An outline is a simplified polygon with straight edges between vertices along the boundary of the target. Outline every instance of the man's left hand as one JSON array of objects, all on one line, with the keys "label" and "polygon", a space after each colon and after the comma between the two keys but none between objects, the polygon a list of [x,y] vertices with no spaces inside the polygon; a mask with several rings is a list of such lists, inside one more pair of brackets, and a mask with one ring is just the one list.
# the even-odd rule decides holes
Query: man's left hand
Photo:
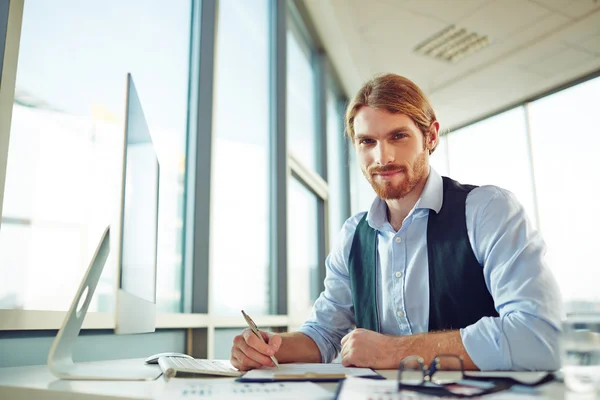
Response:
[{"label": "man's left hand", "polygon": [[399,360],[397,356],[401,351],[401,338],[382,334],[361,328],[357,328],[342,338],[341,342],[342,348],[341,352],[343,365],[377,369],[394,369],[398,367]]}]

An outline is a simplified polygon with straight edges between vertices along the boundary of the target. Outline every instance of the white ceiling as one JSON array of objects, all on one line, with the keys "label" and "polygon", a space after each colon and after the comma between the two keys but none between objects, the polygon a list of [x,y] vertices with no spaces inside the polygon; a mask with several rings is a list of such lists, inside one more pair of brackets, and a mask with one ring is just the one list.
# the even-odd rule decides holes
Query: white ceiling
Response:
[{"label": "white ceiling", "polygon": [[[532,97],[600,69],[600,0],[304,0],[309,16],[350,98],[368,78],[377,73],[393,72],[407,77],[419,85],[430,98],[443,128],[456,127],[518,102]],[[414,46],[451,24],[484,35],[488,35],[492,42],[490,46],[453,64],[413,53]]]}]

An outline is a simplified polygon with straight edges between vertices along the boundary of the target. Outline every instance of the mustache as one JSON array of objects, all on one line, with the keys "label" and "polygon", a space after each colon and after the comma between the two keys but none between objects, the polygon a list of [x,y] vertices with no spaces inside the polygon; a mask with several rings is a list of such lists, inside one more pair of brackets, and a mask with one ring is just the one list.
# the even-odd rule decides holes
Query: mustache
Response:
[{"label": "mustache", "polygon": [[376,167],[372,167],[368,169],[368,173],[372,175],[393,172],[406,172],[406,168],[402,166],[396,165],[385,165],[387,166]]}]

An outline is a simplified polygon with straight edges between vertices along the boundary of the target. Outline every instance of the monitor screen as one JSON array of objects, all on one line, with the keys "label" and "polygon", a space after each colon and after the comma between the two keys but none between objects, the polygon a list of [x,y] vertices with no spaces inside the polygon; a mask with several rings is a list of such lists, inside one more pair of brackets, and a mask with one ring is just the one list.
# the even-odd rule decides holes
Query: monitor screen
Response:
[{"label": "monitor screen", "polygon": [[156,274],[159,166],[155,150],[134,82],[130,74],[128,74],[127,83],[127,104],[124,161],[121,233],[120,282],[120,289],[130,294],[155,304],[156,298]]}]

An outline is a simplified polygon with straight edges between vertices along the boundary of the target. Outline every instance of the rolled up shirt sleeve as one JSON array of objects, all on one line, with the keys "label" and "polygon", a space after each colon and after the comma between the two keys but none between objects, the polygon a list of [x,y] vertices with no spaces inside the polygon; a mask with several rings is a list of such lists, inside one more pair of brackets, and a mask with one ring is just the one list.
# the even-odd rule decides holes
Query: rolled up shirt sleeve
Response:
[{"label": "rolled up shirt sleeve", "polygon": [[326,259],[326,276],[324,282],[325,289],[315,302],[310,316],[301,327],[299,331],[310,337],[317,345],[321,353],[322,362],[327,363],[333,361],[341,349],[341,339],[355,327],[354,312],[347,261],[357,224],[365,213],[360,213],[346,221],[340,232],[338,244]]},{"label": "rolled up shirt sleeve", "polygon": [[561,319],[563,315],[561,295],[557,284],[544,259],[546,248],[540,234],[528,221],[524,208],[510,192],[497,187],[483,186],[472,191],[467,198],[467,219],[470,242],[478,260],[483,266],[484,277],[489,290],[493,297],[499,317],[487,317],[459,331],[466,350],[476,366],[482,370],[556,370],[559,366],[558,341]]}]

